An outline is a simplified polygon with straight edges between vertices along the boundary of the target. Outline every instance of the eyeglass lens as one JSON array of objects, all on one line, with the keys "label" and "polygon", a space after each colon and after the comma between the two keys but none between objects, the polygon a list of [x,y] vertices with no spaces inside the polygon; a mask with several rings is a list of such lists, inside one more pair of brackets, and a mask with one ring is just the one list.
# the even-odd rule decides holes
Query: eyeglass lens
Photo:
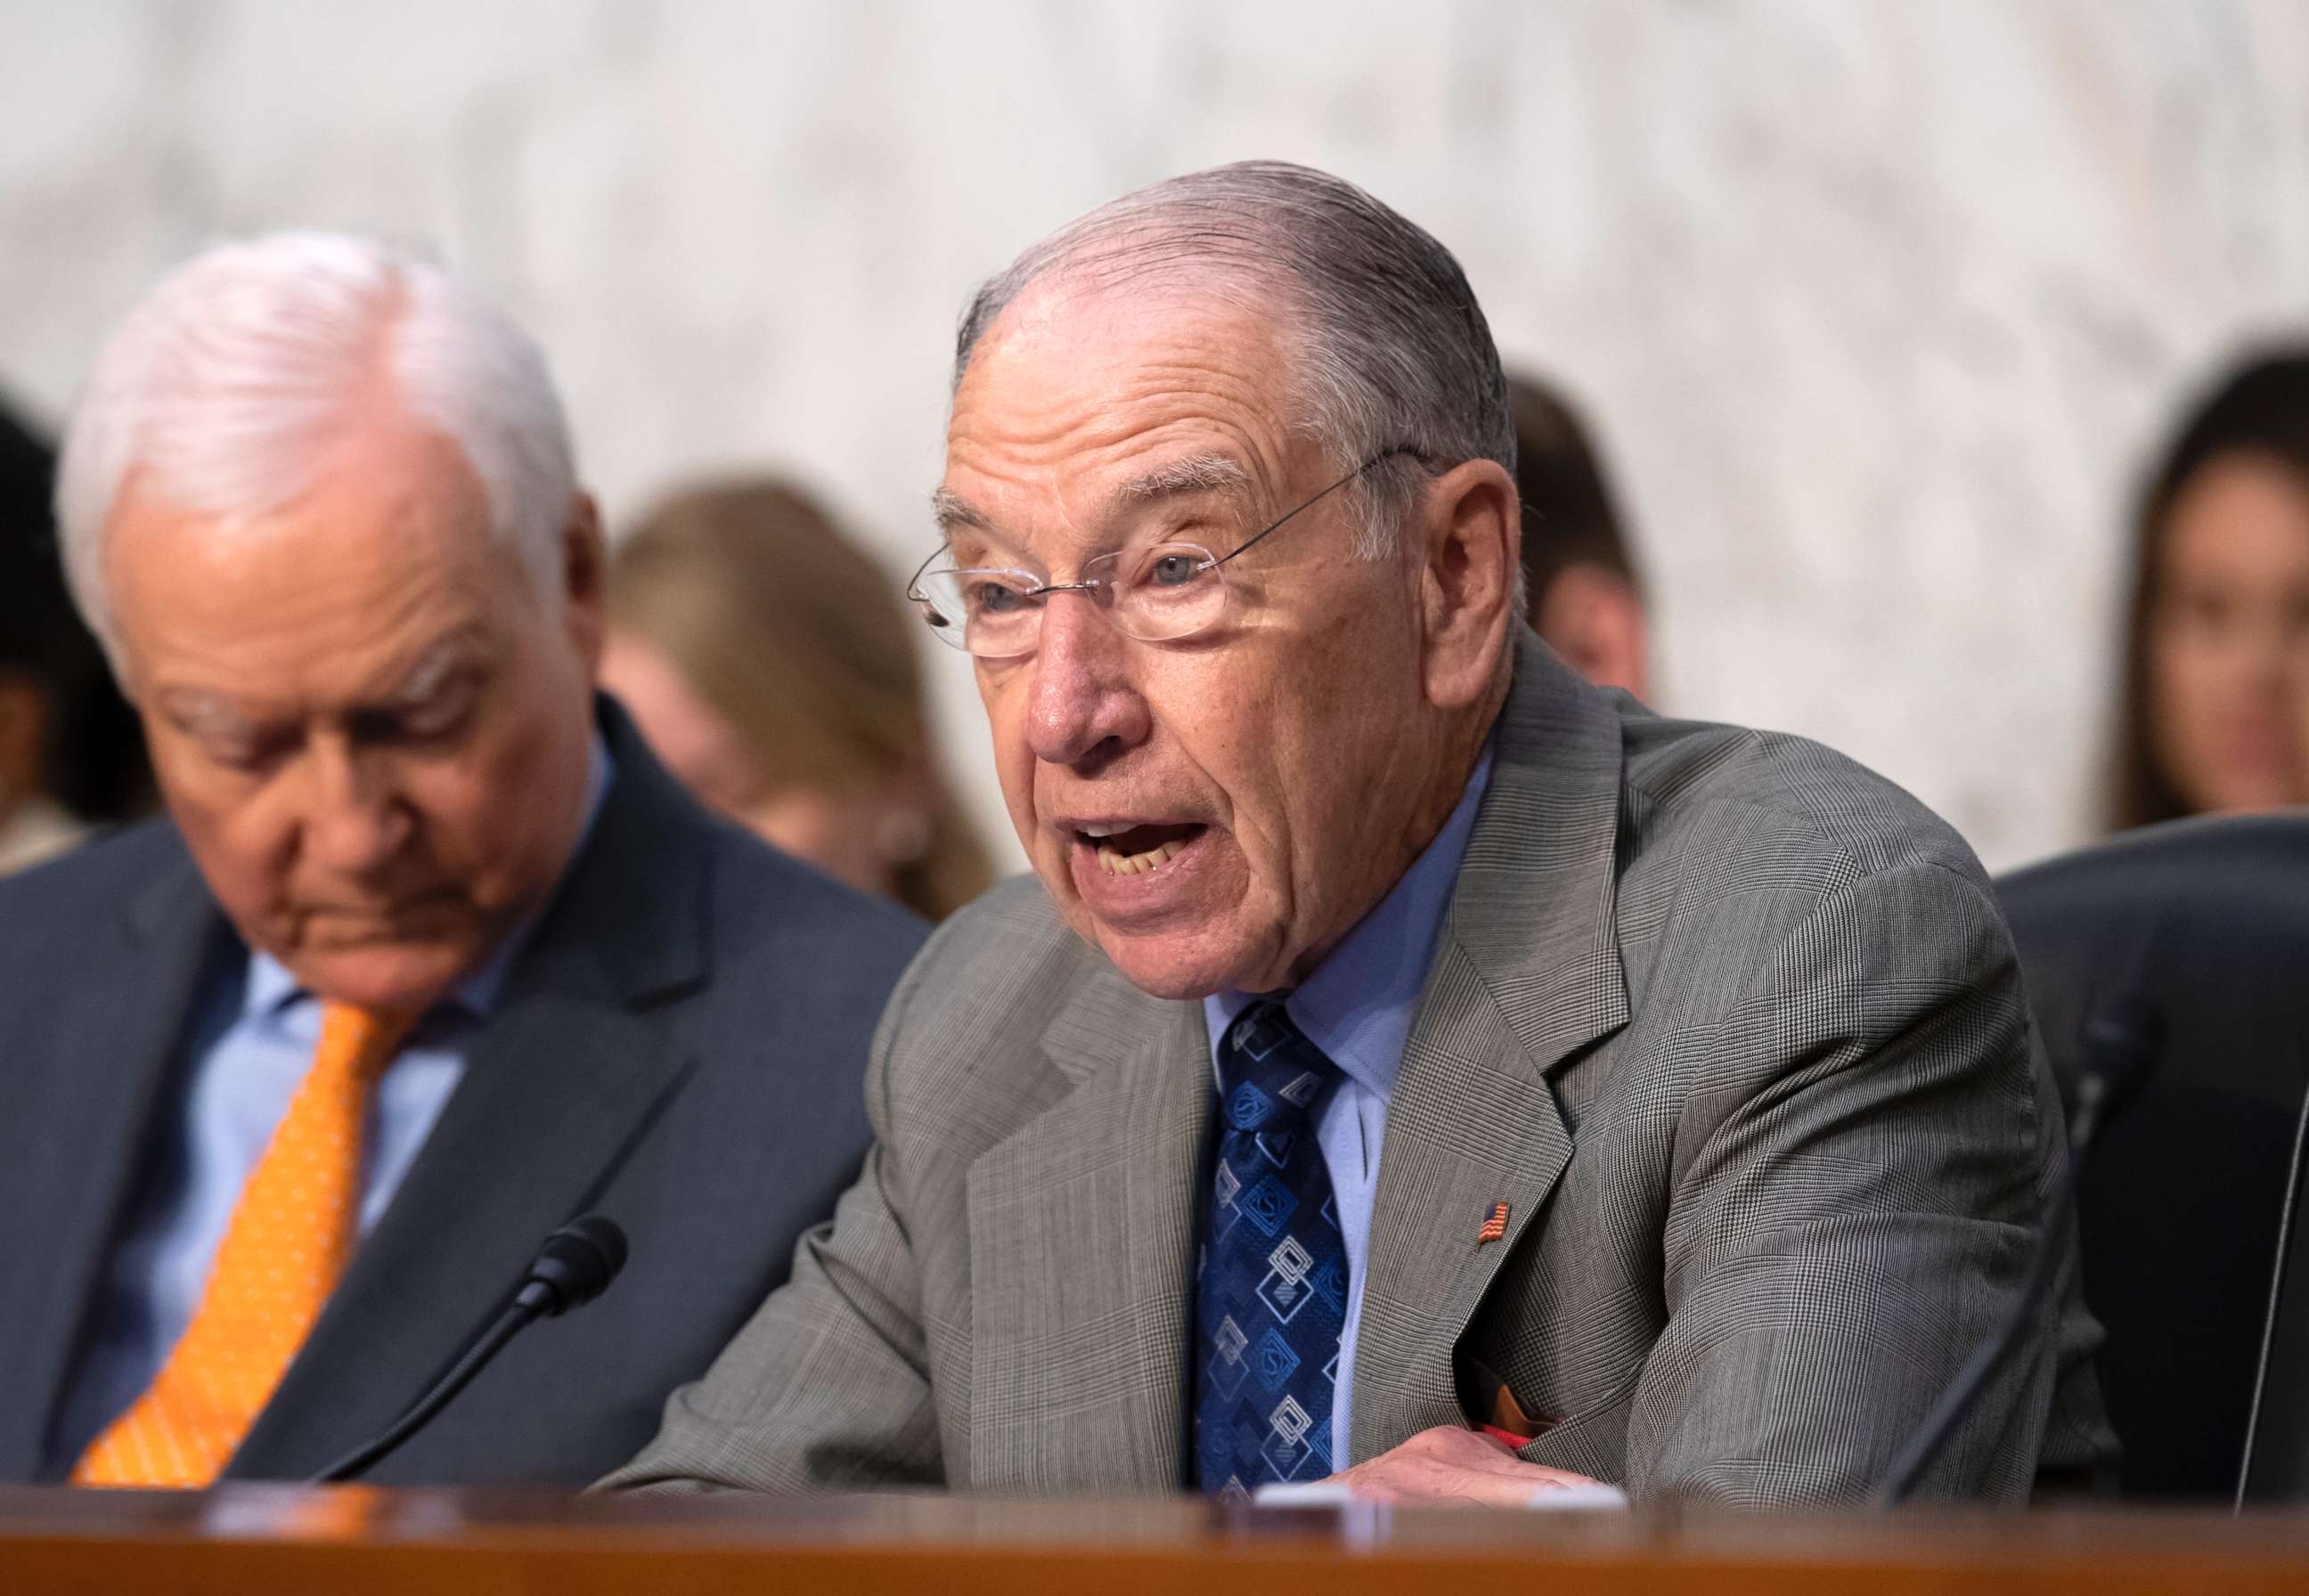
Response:
[{"label": "eyeglass lens", "polygon": [[1170,543],[1098,556],[1084,564],[1075,583],[1046,584],[1022,572],[993,570],[941,570],[923,573],[916,583],[939,635],[979,657],[1001,658],[1033,651],[1048,603],[1061,593],[1078,592],[1108,611],[1118,630],[1142,641],[1172,641],[1208,628],[1224,609],[1224,573],[1209,551],[1197,545]]}]

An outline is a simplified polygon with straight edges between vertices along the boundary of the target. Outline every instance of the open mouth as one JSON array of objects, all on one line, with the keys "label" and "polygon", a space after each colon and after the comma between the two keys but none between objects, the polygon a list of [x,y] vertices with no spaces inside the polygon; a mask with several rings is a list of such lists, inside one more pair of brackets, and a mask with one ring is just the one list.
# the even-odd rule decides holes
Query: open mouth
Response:
[{"label": "open mouth", "polygon": [[1200,824],[1082,824],[1071,828],[1083,843],[1093,850],[1100,870],[1109,875],[1122,876],[1143,874],[1160,869],[1208,829]]}]

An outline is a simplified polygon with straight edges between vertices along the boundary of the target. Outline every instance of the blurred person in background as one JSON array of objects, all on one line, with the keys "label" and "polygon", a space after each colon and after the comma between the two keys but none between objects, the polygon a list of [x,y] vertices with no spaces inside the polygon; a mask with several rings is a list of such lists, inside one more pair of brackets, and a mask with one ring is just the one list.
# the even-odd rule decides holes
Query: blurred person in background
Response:
[{"label": "blurred person in background", "polygon": [[656,506],[613,554],[609,582],[610,637],[603,684],[627,704],[654,751],[702,798],[773,843],[860,889],[892,897],[935,920],[975,897],[993,878],[983,847],[940,780],[924,711],[913,621],[894,582],[808,494],[782,481],[747,479],[680,491]]},{"label": "blurred person in background", "polygon": [[149,804],[150,777],[133,714],[109,681],[97,647],[73,611],[56,558],[51,506],[55,461],[50,445],[0,408],[0,876],[48,860],[85,839],[93,826],[138,813]]},{"label": "blurred person in background", "polygon": [[1649,698],[1648,627],[1643,589],[1615,498],[1590,431],[1568,397],[1543,380],[1524,374],[1509,377],[1509,396],[1516,431],[1517,483],[1523,507],[1522,567],[1525,574],[1527,619],[1544,640],[1596,686],[1622,687],[1642,701]]},{"label": "blurred person in background", "polygon": [[2309,802],[2309,348],[2256,354],[2234,369],[2184,420],[2143,493],[2138,517],[2133,578],[2126,624],[2111,824],[2119,829],[2199,814],[2260,810]]}]

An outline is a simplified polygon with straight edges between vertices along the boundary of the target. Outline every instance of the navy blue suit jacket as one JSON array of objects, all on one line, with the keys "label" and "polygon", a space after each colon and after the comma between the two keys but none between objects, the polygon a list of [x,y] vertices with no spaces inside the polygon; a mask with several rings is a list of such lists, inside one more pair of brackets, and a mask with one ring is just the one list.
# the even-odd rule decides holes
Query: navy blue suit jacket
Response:
[{"label": "navy blue suit jacket", "polygon": [[[593,826],[468,1048],[466,1072],[411,1168],[228,1471],[228,1478],[301,1478],[384,1428],[443,1370],[468,1333],[505,1301],[541,1237],[578,1212],[603,1212],[628,1231],[632,1260],[601,1300],[528,1331],[434,1425],[374,1473],[380,1482],[589,1481],[623,1462],[654,1434],[666,1393],[696,1376],[787,1272],[795,1244],[851,1181],[869,1138],[860,1083],[874,1024],[925,929],[906,912],[855,893],[705,813],[653,760],[620,712],[605,699],[600,719],[618,772]],[[0,1481],[59,1479],[70,1470],[52,1431],[89,1333],[109,1251],[142,1193],[154,1135],[174,1121],[190,1008],[204,980],[245,955],[173,826],[156,821],[0,884]]]}]

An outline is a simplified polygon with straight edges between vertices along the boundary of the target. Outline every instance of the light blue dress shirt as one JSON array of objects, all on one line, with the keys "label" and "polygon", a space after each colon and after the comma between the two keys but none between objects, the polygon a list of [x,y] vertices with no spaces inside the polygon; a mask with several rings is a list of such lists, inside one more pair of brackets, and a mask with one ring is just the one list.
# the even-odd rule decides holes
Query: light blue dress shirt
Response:
[{"label": "light blue dress shirt", "polygon": [[[57,1436],[60,1455],[73,1459],[151,1383],[190,1322],[239,1194],[312,1062],[319,1039],[322,1003],[275,959],[261,951],[251,953],[239,971],[219,977],[196,1002],[186,1041],[185,1088],[155,1146],[161,1163],[109,1262],[95,1334],[69,1393]],[[463,1074],[466,1048],[479,1022],[493,1010],[506,972],[534,925],[534,917],[515,927],[485,962],[428,1011],[376,1082],[365,1131],[359,1229],[364,1238],[382,1216]],[[582,849],[613,773],[606,748],[597,735],[591,757]]]},{"label": "light blue dress shirt", "polygon": [[[1434,946],[1450,903],[1461,864],[1492,763],[1488,744],[1447,823],[1379,904],[1358,922],[1285,1002],[1285,1011],[1305,1036],[1338,1066],[1343,1077],[1318,1117],[1318,1142],[1332,1182],[1350,1278],[1332,1410],[1333,1454],[1343,1468],[1349,1454],[1353,1387],[1371,1214],[1389,1103]],[[1216,1079],[1218,1046],[1232,1021],[1258,996],[1230,990],[1204,999]]]}]

